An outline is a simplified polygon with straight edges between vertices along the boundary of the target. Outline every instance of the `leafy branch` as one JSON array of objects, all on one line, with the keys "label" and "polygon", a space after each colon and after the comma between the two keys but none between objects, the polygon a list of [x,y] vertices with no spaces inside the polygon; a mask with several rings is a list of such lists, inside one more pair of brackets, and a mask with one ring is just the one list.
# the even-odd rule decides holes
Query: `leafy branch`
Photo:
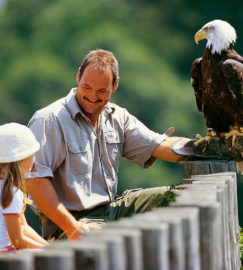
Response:
[{"label": "leafy branch", "polygon": [[170,206],[169,205],[170,203],[175,201],[176,195],[176,185],[171,185],[167,191],[161,194],[162,193],[157,194],[153,194],[153,196],[155,199],[155,203],[156,207]]}]

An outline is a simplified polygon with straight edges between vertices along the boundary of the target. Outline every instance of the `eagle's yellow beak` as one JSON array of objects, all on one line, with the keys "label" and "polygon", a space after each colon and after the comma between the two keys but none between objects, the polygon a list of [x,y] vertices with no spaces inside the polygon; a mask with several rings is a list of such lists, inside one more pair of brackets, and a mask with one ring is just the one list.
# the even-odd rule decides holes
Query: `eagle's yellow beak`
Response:
[{"label": "eagle's yellow beak", "polygon": [[204,29],[200,29],[199,32],[198,30],[194,37],[195,42],[198,44],[199,41],[203,39],[207,39],[208,32],[206,32],[208,31]]}]

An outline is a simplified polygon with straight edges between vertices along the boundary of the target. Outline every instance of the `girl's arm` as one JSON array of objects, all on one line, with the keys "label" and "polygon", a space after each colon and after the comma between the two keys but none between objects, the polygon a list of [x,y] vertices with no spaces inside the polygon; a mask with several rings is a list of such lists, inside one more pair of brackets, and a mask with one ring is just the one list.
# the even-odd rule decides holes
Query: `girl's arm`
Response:
[{"label": "girl's arm", "polygon": [[44,239],[30,226],[28,224],[24,215],[22,215],[22,223],[24,227],[23,234],[24,232],[24,235],[44,245],[48,245],[48,242]]},{"label": "girl's arm", "polygon": [[16,249],[25,248],[29,248],[40,249],[45,248],[46,244],[40,242],[26,235],[25,234],[22,228],[23,222],[23,215],[13,215],[9,214],[11,215],[4,215],[10,240]]}]

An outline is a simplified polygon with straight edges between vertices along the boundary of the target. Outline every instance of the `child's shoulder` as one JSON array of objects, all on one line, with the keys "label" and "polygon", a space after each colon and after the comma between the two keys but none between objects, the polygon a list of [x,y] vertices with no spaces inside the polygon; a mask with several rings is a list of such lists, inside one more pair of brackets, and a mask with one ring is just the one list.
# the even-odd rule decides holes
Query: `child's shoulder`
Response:
[{"label": "child's shoulder", "polygon": [[24,195],[22,191],[15,186],[13,186],[13,196],[18,200],[23,201]]},{"label": "child's shoulder", "polygon": [[[23,192],[15,186],[13,186],[13,190],[14,194],[16,194],[18,196],[23,196]],[[3,179],[0,179],[0,191],[1,193],[1,188],[3,184]]]},{"label": "child's shoulder", "polygon": [[6,214],[21,214],[23,212],[24,206],[24,196],[23,192],[19,189],[17,189],[14,185],[13,190],[13,197],[11,202],[9,206],[2,211]]},{"label": "child's shoulder", "polygon": [[[24,200],[24,195],[22,191],[15,186],[13,186],[13,201],[11,201],[16,203],[20,202],[23,202]],[[2,189],[3,181],[4,180],[0,179],[0,195],[1,197]]]}]

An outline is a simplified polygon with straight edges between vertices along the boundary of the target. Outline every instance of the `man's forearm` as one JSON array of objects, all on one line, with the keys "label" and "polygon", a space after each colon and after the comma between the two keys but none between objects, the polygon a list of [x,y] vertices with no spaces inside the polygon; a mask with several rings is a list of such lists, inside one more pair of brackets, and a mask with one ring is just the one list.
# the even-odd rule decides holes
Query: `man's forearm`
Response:
[{"label": "man's forearm", "polygon": [[26,185],[27,189],[33,200],[43,214],[44,214],[55,223],[64,231],[66,231],[76,223],[75,219],[62,203],[59,200],[55,190],[51,182],[48,178],[35,178],[26,180]]}]

